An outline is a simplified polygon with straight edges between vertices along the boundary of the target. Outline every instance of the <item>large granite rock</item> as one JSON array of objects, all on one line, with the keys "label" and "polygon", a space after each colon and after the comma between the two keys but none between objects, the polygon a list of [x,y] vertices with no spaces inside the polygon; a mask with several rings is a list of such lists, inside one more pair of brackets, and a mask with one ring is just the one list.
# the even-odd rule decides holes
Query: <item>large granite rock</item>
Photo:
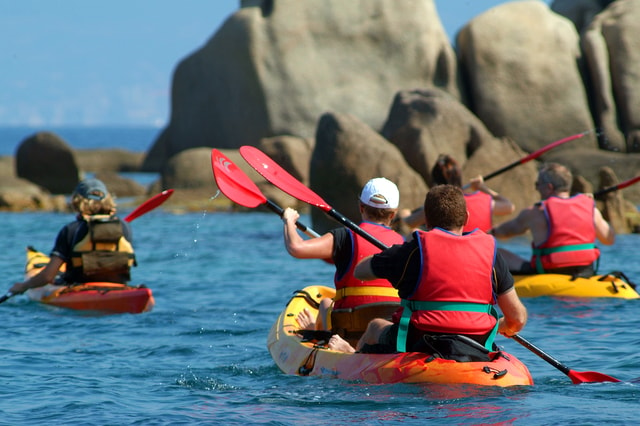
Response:
[{"label": "large granite rock", "polygon": [[409,2],[389,0],[348,1],[340,0],[265,0],[242,2],[242,7],[232,15],[205,45],[178,64],[173,79],[171,118],[168,126],[149,152],[144,164],[144,170],[157,169],[172,156],[182,150],[200,146],[237,149],[240,145],[256,145],[261,138],[291,134],[303,138],[312,138],[318,118],[326,111],[338,111],[354,115],[373,129],[381,129],[388,104],[396,92],[405,88],[438,86],[457,97],[458,91],[455,54],[439,19],[433,0],[416,0]]},{"label": "large granite rock", "polygon": [[619,0],[614,2],[606,9],[595,17],[583,34],[582,44],[588,64],[590,80],[593,88],[592,98],[596,123],[602,130],[601,139],[608,149],[624,152],[640,152],[640,77],[637,71],[640,67],[640,39],[637,35],[640,31],[640,3],[636,0]]},{"label": "large granite rock", "polygon": [[[427,190],[427,186],[422,177],[407,164],[401,152],[396,147],[354,116],[349,114],[327,113],[319,119],[316,135],[316,144],[311,158],[310,177],[311,188],[335,209],[356,223],[361,221],[358,200],[362,188],[370,178],[385,177],[397,184],[400,192],[400,208],[413,208],[423,204]],[[313,226],[317,232],[324,232],[339,225],[315,207],[312,211]]]},{"label": "large granite rock", "polygon": [[[554,141],[595,127],[589,108],[588,95],[584,86],[579,66],[581,56],[578,33],[570,21],[550,11],[544,3],[539,1],[507,2],[476,17],[460,31],[457,37],[459,64],[468,86],[468,101],[471,109],[494,135],[513,139],[528,152],[532,152]],[[596,146],[596,137],[592,134],[580,144]]]}]

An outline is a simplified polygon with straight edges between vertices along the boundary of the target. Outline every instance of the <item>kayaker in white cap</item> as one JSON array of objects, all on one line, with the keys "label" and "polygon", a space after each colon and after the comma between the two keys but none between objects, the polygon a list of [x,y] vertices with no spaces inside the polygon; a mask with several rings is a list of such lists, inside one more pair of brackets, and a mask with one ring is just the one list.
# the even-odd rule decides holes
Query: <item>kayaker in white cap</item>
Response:
[{"label": "kayaker in white cap", "polygon": [[[366,307],[387,305],[391,311],[398,307],[399,301],[396,290],[384,279],[366,282],[354,278],[353,269],[360,259],[380,251],[372,244],[346,227],[337,228],[317,238],[304,240],[298,232],[295,223],[299,216],[298,212],[290,207],[283,212],[285,248],[293,257],[323,259],[335,264],[336,270],[334,281],[336,288],[336,298],[322,300],[317,318],[312,317],[308,310],[301,312],[298,321],[302,329],[339,330],[343,335],[361,333],[372,316]],[[397,186],[387,178],[379,177],[367,182],[363,188],[358,201],[362,220],[360,227],[387,245],[400,244],[405,241],[402,236],[390,228],[391,221],[396,216],[400,198]]]}]

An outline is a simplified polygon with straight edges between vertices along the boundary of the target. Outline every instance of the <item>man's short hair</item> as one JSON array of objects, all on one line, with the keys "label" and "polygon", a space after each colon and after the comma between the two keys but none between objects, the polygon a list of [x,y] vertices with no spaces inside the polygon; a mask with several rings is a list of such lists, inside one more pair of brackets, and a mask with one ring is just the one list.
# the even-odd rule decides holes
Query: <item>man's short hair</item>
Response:
[{"label": "man's short hair", "polygon": [[437,185],[431,188],[426,196],[424,207],[426,223],[428,228],[438,227],[447,230],[452,230],[464,226],[467,219],[467,209],[464,195],[460,187],[448,184],[444,185]]},{"label": "man's short hair", "polygon": [[572,185],[573,179],[571,171],[566,167],[557,163],[546,163],[539,169],[538,180],[539,182],[545,184],[551,184],[553,187],[555,192],[566,192],[570,191]]}]

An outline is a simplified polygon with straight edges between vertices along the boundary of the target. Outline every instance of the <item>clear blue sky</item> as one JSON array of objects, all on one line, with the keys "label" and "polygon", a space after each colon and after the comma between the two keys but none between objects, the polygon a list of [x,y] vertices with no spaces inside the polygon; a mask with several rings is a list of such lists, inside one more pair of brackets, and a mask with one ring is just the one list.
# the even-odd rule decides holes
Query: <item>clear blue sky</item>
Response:
[{"label": "clear blue sky", "polygon": [[[50,127],[68,125],[143,125],[164,126],[169,118],[171,77],[177,63],[206,42],[226,19],[239,8],[239,0],[113,0],[102,2],[87,0],[0,0],[0,126],[15,126]],[[444,27],[452,40],[458,29],[479,13],[506,1],[488,0],[435,0]]]}]

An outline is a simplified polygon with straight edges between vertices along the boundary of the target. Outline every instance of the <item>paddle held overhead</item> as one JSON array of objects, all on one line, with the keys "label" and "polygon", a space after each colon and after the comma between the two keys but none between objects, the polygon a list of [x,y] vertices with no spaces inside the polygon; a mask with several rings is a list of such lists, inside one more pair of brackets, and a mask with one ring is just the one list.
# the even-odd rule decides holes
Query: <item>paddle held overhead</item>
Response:
[{"label": "paddle held overhead", "polygon": [[267,180],[288,194],[302,201],[317,207],[373,244],[380,249],[385,249],[389,247],[362,229],[358,225],[335,210],[325,201],[318,195],[287,172],[268,156],[258,149],[252,146],[241,146],[240,153],[245,160],[260,174]]},{"label": "paddle held overhead", "polygon": [[[211,156],[212,169],[215,181],[218,187],[223,194],[232,201],[245,207],[254,208],[260,205],[265,204],[275,213],[282,217],[283,209],[278,205],[267,199],[251,179],[229,159],[217,149],[212,149]],[[296,222],[297,228],[309,236],[315,238],[320,237],[317,233],[302,223]]]}]

